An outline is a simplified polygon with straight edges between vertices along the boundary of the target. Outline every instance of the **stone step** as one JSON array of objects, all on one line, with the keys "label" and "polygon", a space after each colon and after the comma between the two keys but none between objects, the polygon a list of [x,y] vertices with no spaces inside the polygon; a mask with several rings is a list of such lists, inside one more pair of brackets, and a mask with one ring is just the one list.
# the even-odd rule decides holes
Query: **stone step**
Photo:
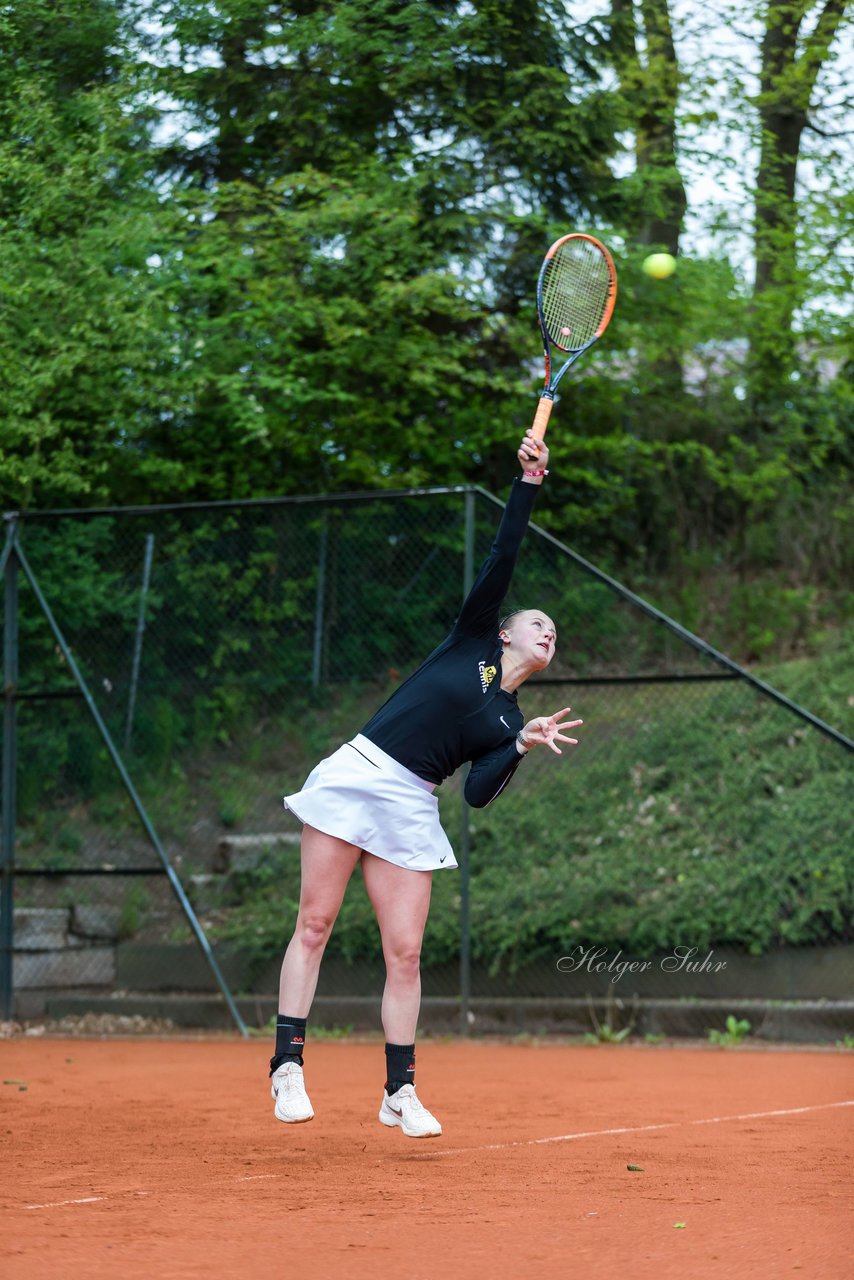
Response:
[{"label": "stone step", "polygon": [[39,952],[56,950],[67,947],[70,911],[66,908],[14,908],[13,913],[13,944],[15,952]]},{"label": "stone step", "polygon": [[260,867],[271,852],[286,846],[300,846],[301,832],[276,832],[264,834],[230,835],[221,837],[218,843],[213,869],[221,874],[253,871]]},{"label": "stone step", "polygon": [[101,905],[85,905],[77,904],[72,909],[70,932],[80,938],[114,940],[120,936],[122,913],[120,908]]},{"label": "stone step", "polygon": [[113,945],[46,951],[16,951],[13,961],[13,987],[16,992],[47,988],[110,987],[116,982],[116,949]]}]

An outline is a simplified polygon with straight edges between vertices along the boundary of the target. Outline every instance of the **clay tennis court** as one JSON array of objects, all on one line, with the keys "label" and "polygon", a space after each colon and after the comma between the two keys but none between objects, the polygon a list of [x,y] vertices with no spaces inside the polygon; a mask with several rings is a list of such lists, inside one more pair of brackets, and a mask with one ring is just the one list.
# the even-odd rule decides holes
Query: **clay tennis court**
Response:
[{"label": "clay tennis court", "polygon": [[15,1039],[0,1043],[5,1178],[2,1199],[3,1275],[13,1280],[47,1277],[360,1277],[393,1278],[582,1276],[595,1278],[804,1276],[816,1280],[851,1280],[854,1251],[851,1204],[854,1055],[845,1051],[424,1041],[419,1048],[418,1089],[445,1125],[443,1138],[414,1142],[376,1122],[383,1067],[382,1043],[315,1042],[307,1059],[307,1078],[318,1119],[295,1127],[275,1122],[265,1077],[265,1041]]}]

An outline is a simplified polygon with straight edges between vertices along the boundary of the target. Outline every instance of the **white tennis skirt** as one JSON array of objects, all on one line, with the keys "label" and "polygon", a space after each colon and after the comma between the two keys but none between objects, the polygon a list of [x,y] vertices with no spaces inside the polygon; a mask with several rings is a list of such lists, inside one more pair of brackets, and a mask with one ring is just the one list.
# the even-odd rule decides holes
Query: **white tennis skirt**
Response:
[{"label": "white tennis skirt", "polygon": [[441,825],[433,784],[421,779],[360,734],[317,765],[298,793],[284,797],[284,805],[302,822],[404,868],[416,870],[433,870],[458,867],[453,851]]}]

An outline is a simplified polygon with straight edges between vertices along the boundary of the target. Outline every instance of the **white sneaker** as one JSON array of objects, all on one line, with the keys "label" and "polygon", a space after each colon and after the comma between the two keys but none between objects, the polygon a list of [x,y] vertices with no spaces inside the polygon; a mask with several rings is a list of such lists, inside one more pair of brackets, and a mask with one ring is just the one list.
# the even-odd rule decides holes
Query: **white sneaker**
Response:
[{"label": "white sneaker", "polygon": [[281,1121],[288,1123],[298,1123],[311,1120],[315,1115],[304,1086],[303,1068],[296,1062],[286,1062],[277,1069],[271,1078],[271,1093],[275,1103],[275,1117]]},{"label": "white sneaker", "polygon": [[385,1091],[379,1115],[380,1122],[389,1127],[399,1126],[406,1136],[418,1138],[442,1135],[442,1126],[419,1100],[412,1084],[406,1084],[390,1097]]}]

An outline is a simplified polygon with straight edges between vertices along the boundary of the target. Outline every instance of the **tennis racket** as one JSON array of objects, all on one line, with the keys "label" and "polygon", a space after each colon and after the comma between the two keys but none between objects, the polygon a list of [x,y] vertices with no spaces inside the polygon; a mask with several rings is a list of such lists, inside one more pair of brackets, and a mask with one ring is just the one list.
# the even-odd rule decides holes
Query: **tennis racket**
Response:
[{"label": "tennis racket", "polygon": [[[558,384],[570,367],[604,332],[612,316],[617,292],[616,270],[611,255],[601,242],[589,235],[574,233],[562,237],[552,244],[545,256],[539,275],[537,287],[537,306],[545,353],[545,387],[541,395],[532,430],[536,440],[544,439]],[[568,354],[568,359],[554,372],[554,350]]]}]

